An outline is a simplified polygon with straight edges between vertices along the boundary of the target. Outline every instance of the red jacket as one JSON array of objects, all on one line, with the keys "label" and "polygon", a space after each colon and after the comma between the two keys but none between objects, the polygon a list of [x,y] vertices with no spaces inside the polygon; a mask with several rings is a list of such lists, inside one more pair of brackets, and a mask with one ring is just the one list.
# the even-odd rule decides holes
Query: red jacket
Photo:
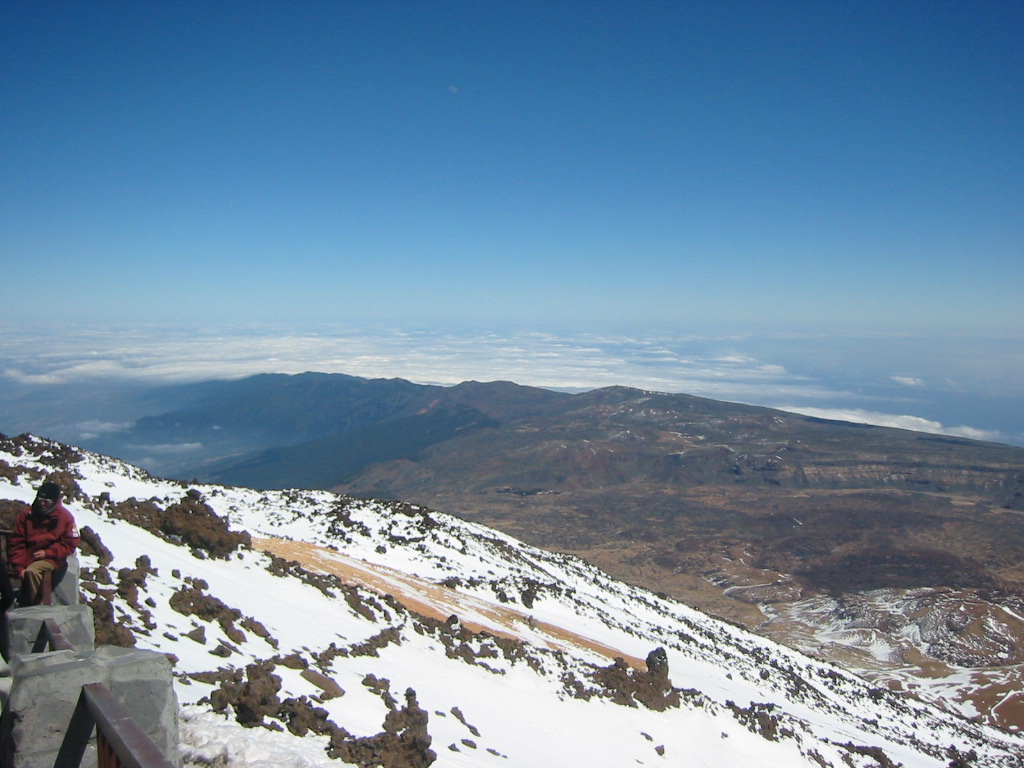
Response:
[{"label": "red jacket", "polygon": [[60,569],[79,544],[79,532],[72,515],[60,503],[45,517],[34,516],[30,505],[17,517],[9,542],[8,555],[11,563],[19,574],[35,560],[33,553],[42,550],[46,553],[45,559],[50,560]]}]

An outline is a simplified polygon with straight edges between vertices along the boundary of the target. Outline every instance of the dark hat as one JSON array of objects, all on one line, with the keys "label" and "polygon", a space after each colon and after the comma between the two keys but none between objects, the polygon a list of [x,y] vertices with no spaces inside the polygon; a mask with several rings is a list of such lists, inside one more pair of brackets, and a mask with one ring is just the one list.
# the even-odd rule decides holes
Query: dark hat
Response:
[{"label": "dark hat", "polygon": [[62,491],[60,487],[57,483],[50,481],[44,483],[37,489],[37,497],[46,499],[57,500],[61,497]]}]

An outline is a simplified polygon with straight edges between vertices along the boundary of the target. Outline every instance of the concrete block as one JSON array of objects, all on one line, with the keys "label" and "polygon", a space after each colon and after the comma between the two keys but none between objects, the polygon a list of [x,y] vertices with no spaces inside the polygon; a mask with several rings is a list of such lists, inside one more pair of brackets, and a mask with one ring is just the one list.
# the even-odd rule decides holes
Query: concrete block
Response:
[{"label": "concrete block", "polygon": [[94,768],[97,764],[93,721],[81,696],[82,685],[102,682],[173,764],[179,765],[178,746],[177,700],[173,689],[170,662],[163,654],[141,650],[106,646],[96,650],[47,652],[13,657],[10,664],[14,681],[0,734],[0,750],[13,756],[12,768],[50,768],[81,763],[82,768]]},{"label": "concrete block", "polygon": [[52,605],[10,609],[6,614],[4,624],[4,648],[9,658],[39,650],[36,646],[43,622],[47,618],[54,619],[67,640],[78,650],[86,651],[94,648],[95,634],[92,610],[86,605],[72,605],[64,606]]},{"label": "concrete block", "polygon": [[[110,646],[102,646],[95,651],[95,661],[102,663],[106,669],[105,685],[130,714],[142,730],[151,736],[173,762],[177,762],[178,738],[178,703],[174,692],[171,662],[163,653]],[[162,734],[171,737],[166,745],[162,745],[153,734]]]},{"label": "concrete block", "polygon": [[52,602],[56,605],[77,605],[79,601],[80,564],[76,555],[72,555],[68,558],[66,572],[52,590]]}]

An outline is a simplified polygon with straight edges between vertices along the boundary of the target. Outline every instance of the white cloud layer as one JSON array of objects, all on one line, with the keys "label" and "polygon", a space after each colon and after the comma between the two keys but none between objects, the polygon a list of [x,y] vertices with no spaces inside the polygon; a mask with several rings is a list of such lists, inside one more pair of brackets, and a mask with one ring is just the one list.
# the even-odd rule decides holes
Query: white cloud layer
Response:
[{"label": "white cloud layer", "polygon": [[132,426],[132,422],[107,422],[96,420],[91,420],[78,423],[75,427],[84,439],[91,439],[103,434],[115,433],[127,430]]},{"label": "white cloud layer", "polygon": [[999,431],[978,429],[967,426],[948,427],[936,421],[910,415],[899,415],[875,412],[859,409],[825,408],[779,405],[777,409],[819,418],[888,427],[931,433],[963,437],[976,440],[998,441],[1005,438]]},{"label": "white cloud layer", "polygon": [[22,385],[48,385],[64,383],[60,376],[52,374],[27,374],[20,370],[11,368],[4,370],[2,377]]},{"label": "white cloud layer", "polygon": [[139,380],[160,383],[243,377],[259,373],[298,373],[309,371],[346,374],[371,378],[404,378],[418,383],[453,384],[468,380],[509,380],[522,384],[565,390],[582,390],[620,384],[665,392],[681,392],[721,399],[745,401],[770,393],[777,397],[824,398],[833,394],[809,379],[792,374],[781,365],[765,362],[749,355],[724,354],[706,339],[641,339],[625,337],[589,336],[572,338],[550,334],[468,334],[394,331],[370,333],[223,335],[182,334],[89,336],[75,344],[56,339],[43,357],[14,358],[21,368],[9,378],[22,384],[55,384],[104,379]]},{"label": "white cloud layer", "polygon": [[[959,402],[968,403],[983,388],[997,387],[1014,402],[1024,379],[1024,356],[1008,354],[1016,346],[1000,341],[981,358],[982,344],[963,345],[961,356],[938,360],[935,346],[912,339],[890,340],[888,347],[878,339],[837,339],[821,337],[765,337],[668,333],[643,336],[584,334],[469,332],[397,329],[317,330],[313,331],[231,330],[222,332],[82,329],[43,336],[11,330],[0,339],[0,389],[58,386],[84,387],[129,382],[154,385],[272,373],[294,374],[309,371],[340,373],[369,378],[404,378],[414,382],[449,385],[468,380],[507,380],[526,385],[573,391],[618,385],[775,407],[825,417],[983,439],[1024,442],[1024,422],[981,420],[982,428],[944,424],[970,424],[976,412],[966,408],[932,420],[913,415],[915,406],[931,393],[929,382],[942,382],[950,393],[952,380],[975,377],[974,390],[962,386]],[[119,414],[109,413],[80,428],[92,435],[118,428]]]}]

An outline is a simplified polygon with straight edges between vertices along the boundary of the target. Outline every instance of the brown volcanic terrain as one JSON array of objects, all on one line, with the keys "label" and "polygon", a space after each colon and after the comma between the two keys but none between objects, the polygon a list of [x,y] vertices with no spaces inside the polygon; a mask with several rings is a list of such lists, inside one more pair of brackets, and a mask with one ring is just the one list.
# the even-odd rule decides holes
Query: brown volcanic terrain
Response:
[{"label": "brown volcanic terrain", "polygon": [[[472,405],[500,420],[500,426],[476,430],[428,448],[417,458],[373,464],[335,490],[358,495],[392,497],[419,503],[498,528],[532,544],[582,556],[620,579],[659,591],[899,687],[920,688],[919,676],[940,692],[947,679],[972,669],[976,688],[958,689],[957,697],[994,722],[1008,728],[1024,728],[1024,707],[1004,694],[1020,684],[1019,658],[1024,639],[1020,622],[1002,621],[1004,653],[977,653],[993,633],[991,615],[1016,616],[1024,594],[1024,449],[907,431],[827,421],[770,410],[683,396],[614,388],[536,403],[520,412],[492,412],[479,397]],[[921,590],[942,590],[945,599],[898,622],[885,610],[857,614],[847,603],[857,595],[905,595]],[[913,642],[895,637],[913,623],[950,625],[945,633],[909,632]],[[877,658],[864,650],[863,630],[874,632],[887,650]],[[832,611],[799,611],[815,599],[831,601]],[[955,625],[962,606],[981,618]],[[822,640],[819,631],[825,626],[845,628]],[[802,625],[797,615],[815,617],[811,626]]]},{"label": "brown volcanic terrain", "polygon": [[[778,575],[776,591],[827,593],[890,587],[949,586],[993,589],[1024,579],[1024,449],[912,432],[825,421],[759,408],[618,387],[551,401],[520,416],[504,414],[499,427],[476,430],[426,449],[418,459],[376,463],[334,490],[360,495],[402,498],[491,525],[539,546],[586,555],[619,577],[690,599],[708,579],[735,586],[734,581]],[[741,620],[749,611],[719,601],[719,611]],[[769,588],[755,602],[765,601]]]}]

